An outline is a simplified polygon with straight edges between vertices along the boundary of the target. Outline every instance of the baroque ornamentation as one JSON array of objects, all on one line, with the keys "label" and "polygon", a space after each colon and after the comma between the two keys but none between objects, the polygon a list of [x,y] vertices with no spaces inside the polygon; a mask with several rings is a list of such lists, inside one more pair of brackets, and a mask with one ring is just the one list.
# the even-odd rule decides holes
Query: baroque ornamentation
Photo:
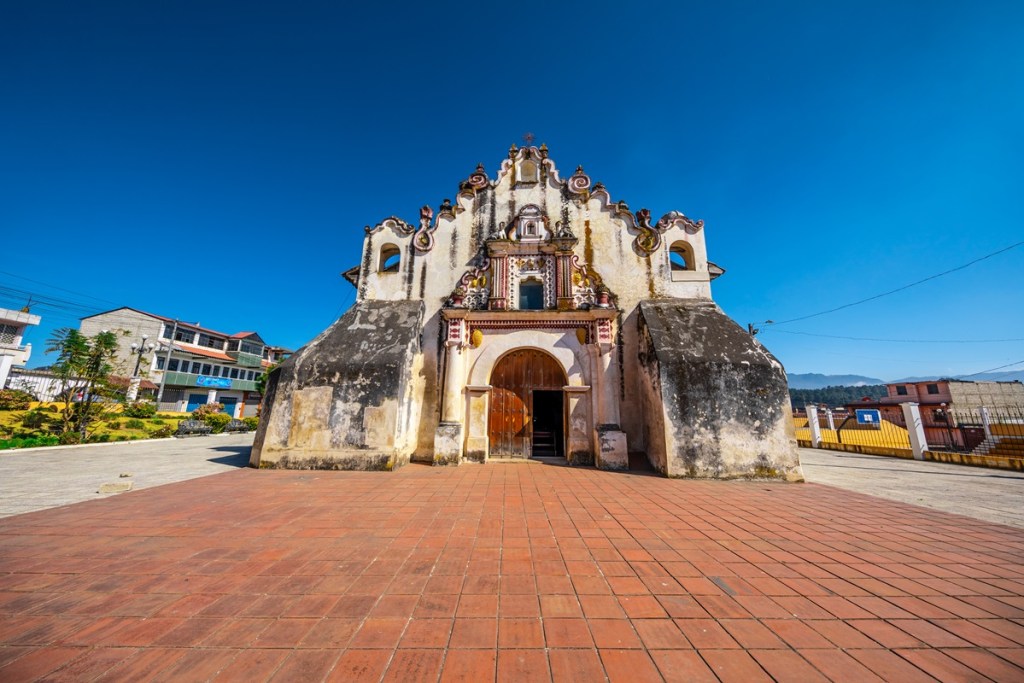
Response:
[{"label": "baroque ornamentation", "polygon": [[694,234],[704,227],[704,222],[702,219],[695,222],[680,212],[675,211],[671,211],[660,218],[656,226],[661,233],[672,227],[681,227],[689,234]]},{"label": "baroque ornamentation", "polygon": [[513,257],[509,258],[509,309],[518,309],[519,297],[519,285],[522,279],[531,277],[540,279],[543,284],[544,292],[544,308],[554,308],[556,304],[555,281],[555,259],[548,257],[537,255],[533,256]]},{"label": "baroque ornamentation", "polygon": [[390,229],[402,235],[408,235],[413,233],[415,228],[411,225],[394,216],[385,219],[373,227],[367,226],[364,229],[366,233],[373,234],[378,232],[383,229]]},{"label": "baroque ornamentation", "polygon": [[470,196],[474,196],[479,191],[487,187],[489,183],[483,164],[478,164],[474,173],[471,174],[468,179],[460,184],[460,194],[464,194]]},{"label": "baroque ornamentation", "polygon": [[598,292],[603,286],[603,280],[590,264],[584,264],[580,265],[578,256],[573,255],[572,260],[572,294],[575,307],[579,308],[585,305],[591,306],[596,305]]},{"label": "baroque ornamentation", "polygon": [[589,197],[589,192],[591,185],[591,179],[584,172],[582,166],[578,166],[574,175],[568,179],[567,184],[569,191],[577,195],[581,195],[585,199]]},{"label": "baroque ornamentation", "polygon": [[651,226],[651,214],[649,209],[641,209],[636,212],[636,227],[640,231],[634,241],[634,247],[642,254],[648,256],[659,249],[662,243],[661,235],[671,227],[681,227],[689,234],[694,234],[704,226],[703,220],[694,221],[677,211],[671,211],[662,216],[655,225]]},{"label": "baroque ornamentation", "polygon": [[486,310],[489,296],[489,279],[490,259],[484,259],[480,265],[467,271],[460,279],[449,300],[451,306],[479,310]]},{"label": "baroque ornamentation", "polygon": [[433,248],[434,244],[433,232],[436,228],[436,223],[433,223],[433,211],[429,206],[425,205],[420,210],[420,225],[416,232],[413,242],[416,249],[421,252],[428,252]]}]

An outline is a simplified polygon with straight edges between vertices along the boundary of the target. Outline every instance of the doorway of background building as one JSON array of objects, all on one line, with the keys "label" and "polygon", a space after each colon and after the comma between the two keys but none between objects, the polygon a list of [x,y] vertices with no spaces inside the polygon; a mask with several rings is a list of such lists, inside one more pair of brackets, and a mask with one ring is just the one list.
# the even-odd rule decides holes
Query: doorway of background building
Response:
[{"label": "doorway of background building", "polygon": [[531,455],[535,457],[553,456],[564,457],[564,445],[563,430],[564,422],[563,391],[541,390],[534,390],[532,394],[533,404],[533,435]]},{"label": "doorway of background building", "polygon": [[[522,349],[507,354],[496,363],[490,379],[492,389],[488,425],[490,456],[528,458],[533,455],[535,439],[539,431],[549,448],[553,445],[556,453],[565,451],[557,436],[548,436],[542,432],[551,432],[556,425],[564,434],[562,408],[555,406],[552,394],[558,394],[560,402],[563,387],[567,384],[566,376],[557,360],[543,351],[532,349]],[[534,422],[536,416],[547,429],[540,429]],[[538,406],[536,397],[539,393],[541,398]]]}]

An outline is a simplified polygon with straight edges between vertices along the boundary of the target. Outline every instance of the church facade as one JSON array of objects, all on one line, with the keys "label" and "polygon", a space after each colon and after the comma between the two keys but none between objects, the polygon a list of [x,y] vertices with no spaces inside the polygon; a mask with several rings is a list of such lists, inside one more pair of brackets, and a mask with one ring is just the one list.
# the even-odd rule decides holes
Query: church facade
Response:
[{"label": "church facade", "polygon": [[785,374],[780,362],[714,305],[710,282],[724,271],[707,259],[703,224],[673,210],[655,220],[649,209],[632,210],[579,168],[563,178],[543,146],[512,147],[493,179],[480,166],[460,185],[454,202],[446,199],[436,210],[424,205],[416,224],[392,216],[365,230],[361,264],[344,274],[357,289],[356,302],[347,313],[270,375],[251,461],[252,466],[324,469],[394,469],[416,459],[439,465],[486,462],[492,459],[541,457],[613,470],[628,468],[630,452],[643,453],[660,473],[674,477],[800,479]]}]

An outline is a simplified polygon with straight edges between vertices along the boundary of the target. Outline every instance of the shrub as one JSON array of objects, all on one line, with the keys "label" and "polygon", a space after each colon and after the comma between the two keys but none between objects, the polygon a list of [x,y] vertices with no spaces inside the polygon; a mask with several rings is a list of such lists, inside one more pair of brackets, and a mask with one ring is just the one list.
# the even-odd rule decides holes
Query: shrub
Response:
[{"label": "shrub", "polygon": [[107,429],[110,430],[118,430],[122,428],[121,422],[117,421],[112,421],[107,425]]},{"label": "shrub", "polygon": [[244,417],[241,421],[245,423],[249,430],[254,430],[258,427],[259,419],[258,417]]},{"label": "shrub", "polygon": [[98,416],[98,419],[111,424],[119,424],[120,415],[116,413],[111,412],[109,413],[103,413]]},{"label": "shrub", "polygon": [[82,440],[80,432],[71,431],[63,433],[59,436],[59,443],[62,445],[67,445],[80,444]]},{"label": "shrub", "polygon": [[158,418],[154,418],[149,421],[153,425],[161,425],[165,424],[165,420]]},{"label": "shrub", "polygon": [[103,434],[93,434],[88,437],[87,442],[92,443],[104,443],[109,442],[111,438],[110,434],[105,433]]},{"label": "shrub", "polygon": [[58,413],[60,410],[56,404],[51,404],[46,407],[46,408],[49,412],[56,413]]},{"label": "shrub", "polygon": [[16,448],[25,448],[58,445],[59,439],[55,436],[49,435],[44,436],[25,438],[16,438],[0,440],[0,450],[6,450]]},{"label": "shrub", "polygon": [[212,428],[212,433],[219,433],[223,432],[224,428],[232,419],[230,415],[215,412],[207,414],[201,420]]},{"label": "shrub", "polygon": [[174,435],[175,431],[173,427],[169,426],[163,426],[158,429],[152,432],[150,436],[153,438],[169,438]]},{"label": "shrub", "polygon": [[206,416],[214,414],[220,414],[223,408],[223,404],[217,403],[213,403],[209,404],[204,404],[192,412],[192,418],[203,421]]},{"label": "shrub", "polygon": [[38,429],[48,423],[48,416],[40,410],[33,410],[26,413],[23,417],[21,423],[23,427],[30,429]]},{"label": "shrub", "polygon": [[129,419],[124,422],[124,426],[129,429],[141,430],[145,428],[145,424],[142,420],[138,419]]},{"label": "shrub", "polygon": [[30,406],[31,402],[35,400],[34,396],[28,392],[22,390],[12,389],[0,390],[0,410],[27,410]]},{"label": "shrub", "polygon": [[155,416],[157,412],[157,408],[154,403],[146,401],[139,401],[125,405],[122,412],[126,417],[137,418],[149,418]]}]

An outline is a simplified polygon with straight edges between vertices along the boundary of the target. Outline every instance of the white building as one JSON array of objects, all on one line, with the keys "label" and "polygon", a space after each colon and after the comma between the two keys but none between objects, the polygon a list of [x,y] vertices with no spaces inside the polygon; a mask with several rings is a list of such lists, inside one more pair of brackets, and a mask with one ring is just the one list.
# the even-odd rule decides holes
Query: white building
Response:
[{"label": "white building", "polygon": [[31,344],[23,344],[24,333],[28,326],[34,326],[40,323],[41,317],[28,313],[25,309],[20,311],[0,308],[0,388],[6,387],[11,368],[15,366],[24,367],[31,356],[32,349]]},{"label": "white building", "polygon": [[[83,334],[91,337],[104,330],[118,332],[120,345],[115,362],[115,374],[133,378],[138,363],[139,375],[158,385],[163,384],[163,392],[158,406],[161,411],[191,411],[204,404],[221,402],[226,413],[239,418],[256,414],[260,399],[255,384],[265,369],[289,353],[285,348],[267,346],[256,332],[223,333],[186,322],[125,307],[82,318],[80,329]],[[132,343],[143,349],[141,356],[132,353]]]}]

